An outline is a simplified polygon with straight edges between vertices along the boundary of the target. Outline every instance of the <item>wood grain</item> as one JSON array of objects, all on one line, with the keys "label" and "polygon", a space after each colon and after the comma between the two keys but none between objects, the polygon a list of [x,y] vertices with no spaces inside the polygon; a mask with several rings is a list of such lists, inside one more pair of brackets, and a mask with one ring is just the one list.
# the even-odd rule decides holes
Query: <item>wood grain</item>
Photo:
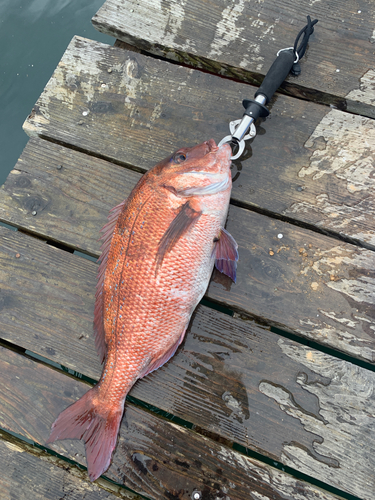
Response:
[{"label": "wood grain", "polygon": [[[121,436],[110,468],[106,474],[108,478],[126,486],[151,499],[171,499],[190,500],[194,490],[201,491],[203,500],[214,498],[224,498],[228,494],[231,499],[246,500],[251,494],[256,498],[291,500],[298,498],[326,500],[334,500],[334,497],[290,476],[188,430],[156,417],[131,405],[127,405],[126,414],[120,430]],[[5,349],[0,348],[0,363],[2,378],[0,389],[1,410],[0,415],[0,424],[5,430],[20,433],[36,442],[43,444],[48,437],[51,424],[60,411],[73,402],[87,390],[87,385]],[[52,445],[54,450],[79,463],[85,463],[82,442],[66,440]],[[81,483],[80,490],[88,493],[85,483]],[[96,489],[94,485],[90,485],[91,491]]]},{"label": "wood grain", "polygon": [[[275,325],[370,362],[375,362],[374,331],[371,327],[374,317],[374,295],[372,291],[374,280],[374,252],[343,242],[231,205],[227,224],[227,228],[239,244],[238,280],[235,285],[216,271],[207,296],[236,310],[260,318],[267,323]],[[115,206],[126,196],[139,178],[139,174],[41,140],[33,140],[26,149],[17,169],[11,173],[1,193],[5,220],[44,237],[59,241],[66,245],[98,256],[100,252],[99,230],[105,223],[109,207]],[[57,170],[56,165],[57,157],[63,164],[63,169]],[[30,207],[37,208],[37,215],[31,215]]]},{"label": "wood grain", "polygon": [[373,29],[375,18],[372,0],[359,0],[354,3],[349,0],[330,2],[326,0],[315,2],[304,0],[297,2],[293,0],[275,4],[273,0],[254,2],[239,0],[234,2],[197,0],[182,2],[171,0],[160,2],[149,0],[126,0],[120,3],[116,0],[107,0],[91,21],[97,29],[154,54],[249,82],[260,84],[280,49],[292,46],[298,33],[306,24],[306,13],[320,20],[309,43],[307,57],[301,62],[302,72],[298,78],[290,76],[283,87],[287,93],[369,116],[374,117],[374,79],[373,44],[375,40]]},{"label": "wood grain", "polygon": [[[139,54],[76,37],[71,43],[24,126],[27,133],[48,138],[139,170],[148,169],[182,145],[192,145],[212,137],[218,142],[228,134],[228,122],[243,115],[242,99],[254,95],[255,88]],[[375,247],[374,218],[375,195],[374,172],[372,159],[375,153],[375,140],[372,120],[285,96],[276,96],[271,107],[271,118],[258,124],[258,134],[248,147],[242,159],[233,164],[233,201],[242,206],[251,206],[318,227]],[[25,154],[25,162],[33,160]],[[16,168],[22,170],[20,163]]]},{"label": "wood grain", "polygon": [[[248,321],[233,318],[204,307],[199,307],[192,321],[183,345],[169,363],[134,386],[131,395],[193,424],[203,430],[257,451],[318,479],[363,498],[370,498],[375,485],[372,473],[375,463],[371,450],[375,444],[372,431],[375,402],[373,391],[375,380],[374,373],[278,336]],[[73,370],[97,380],[101,370],[95,351],[92,333],[92,321],[96,264],[38,242],[25,235],[3,230],[0,266],[8,271],[2,302],[1,322],[3,326],[3,338]],[[13,417],[18,426],[14,431],[24,433],[22,414]],[[18,266],[22,266],[24,283],[18,278],[12,290],[12,276],[19,276]],[[61,297],[60,306],[55,299],[56,295]],[[41,297],[36,303],[35,296]]]},{"label": "wood grain", "polygon": [[[115,500],[119,498],[131,500],[137,500],[141,497],[102,479],[93,485],[87,478],[87,473],[68,463],[20,440],[9,436],[0,438],[0,462],[1,466],[0,487],[0,495],[2,500],[56,500],[83,500]],[[98,486],[104,483],[105,487],[114,490],[116,494],[106,491]]]},{"label": "wood grain", "polygon": [[141,174],[59,145],[38,139],[31,139],[27,145],[15,168],[10,173],[5,184],[0,188],[0,208],[1,218],[11,224],[65,245],[88,253],[97,254],[100,248],[98,223],[103,226],[111,209],[128,197],[132,189],[140,178]]}]

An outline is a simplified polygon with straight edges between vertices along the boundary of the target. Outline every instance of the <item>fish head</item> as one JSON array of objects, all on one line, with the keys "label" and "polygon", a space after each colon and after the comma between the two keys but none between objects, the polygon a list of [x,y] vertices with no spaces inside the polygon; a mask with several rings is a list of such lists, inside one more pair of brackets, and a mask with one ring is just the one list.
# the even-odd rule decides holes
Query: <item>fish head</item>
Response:
[{"label": "fish head", "polygon": [[177,196],[187,197],[188,196],[200,196],[211,195],[231,188],[231,170],[230,172],[232,150],[228,143],[221,146],[217,146],[214,140],[211,139],[191,148],[181,148],[168,158],[158,164],[155,168],[158,185],[167,189]]}]

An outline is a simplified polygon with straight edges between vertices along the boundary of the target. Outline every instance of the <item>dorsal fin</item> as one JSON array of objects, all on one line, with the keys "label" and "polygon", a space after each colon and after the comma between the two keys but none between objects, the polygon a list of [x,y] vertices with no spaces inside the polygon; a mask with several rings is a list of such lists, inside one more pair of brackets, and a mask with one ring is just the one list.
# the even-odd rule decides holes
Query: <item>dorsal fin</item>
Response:
[{"label": "dorsal fin", "polygon": [[124,201],[110,210],[108,217],[108,221],[101,230],[102,235],[100,238],[103,242],[101,246],[102,253],[98,260],[100,264],[98,269],[95,299],[94,318],[94,336],[96,349],[101,362],[102,364],[106,358],[107,350],[103,320],[103,299],[102,294],[106,267],[113,234],[119,216],[125,204],[126,200]]}]

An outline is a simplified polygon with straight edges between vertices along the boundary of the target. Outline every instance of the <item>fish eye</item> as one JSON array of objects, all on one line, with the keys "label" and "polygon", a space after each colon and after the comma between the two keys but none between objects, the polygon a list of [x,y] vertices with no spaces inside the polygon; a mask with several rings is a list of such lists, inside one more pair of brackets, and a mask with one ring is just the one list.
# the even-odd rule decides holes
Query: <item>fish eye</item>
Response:
[{"label": "fish eye", "polygon": [[180,164],[186,160],[187,156],[185,153],[181,152],[177,152],[173,157],[173,159],[174,163],[179,164]]}]

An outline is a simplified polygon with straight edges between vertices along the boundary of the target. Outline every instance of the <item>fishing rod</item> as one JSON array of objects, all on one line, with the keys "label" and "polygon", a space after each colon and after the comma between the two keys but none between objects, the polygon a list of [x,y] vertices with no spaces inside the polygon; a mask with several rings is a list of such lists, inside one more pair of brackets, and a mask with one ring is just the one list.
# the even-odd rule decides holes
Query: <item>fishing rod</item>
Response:
[{"label": "fishing rod", "polygon": [[[307,47],[308,41],[314,30],[314,26],[319,20],[311,21],[310,16],[307,16],[307,25],[298,33],[293,47],[290,47],[279,50],[276,58],[266,75],[259,89],[255,94],[254,99],[244,99],[242,103],[245,109],[242,119],[234,120],[229,123],[230,134],[222,139],[219,144],[220,146],[226,143],[230,143],[233,151],[238,147],[238,151],[231,157],[232,160],[237,159],[241,156],[245,148],[245,141],[251,139],[256,136],[256,131],[254,123],[259,117],[265,117],[269,115],[269,111],[265,105],[269,103],[273,95],[289,74],[297,76],[301,73],[301,68],[299,62],[304,55]],[[303,37],[299,45],[298,44],[303,34]]]}]

